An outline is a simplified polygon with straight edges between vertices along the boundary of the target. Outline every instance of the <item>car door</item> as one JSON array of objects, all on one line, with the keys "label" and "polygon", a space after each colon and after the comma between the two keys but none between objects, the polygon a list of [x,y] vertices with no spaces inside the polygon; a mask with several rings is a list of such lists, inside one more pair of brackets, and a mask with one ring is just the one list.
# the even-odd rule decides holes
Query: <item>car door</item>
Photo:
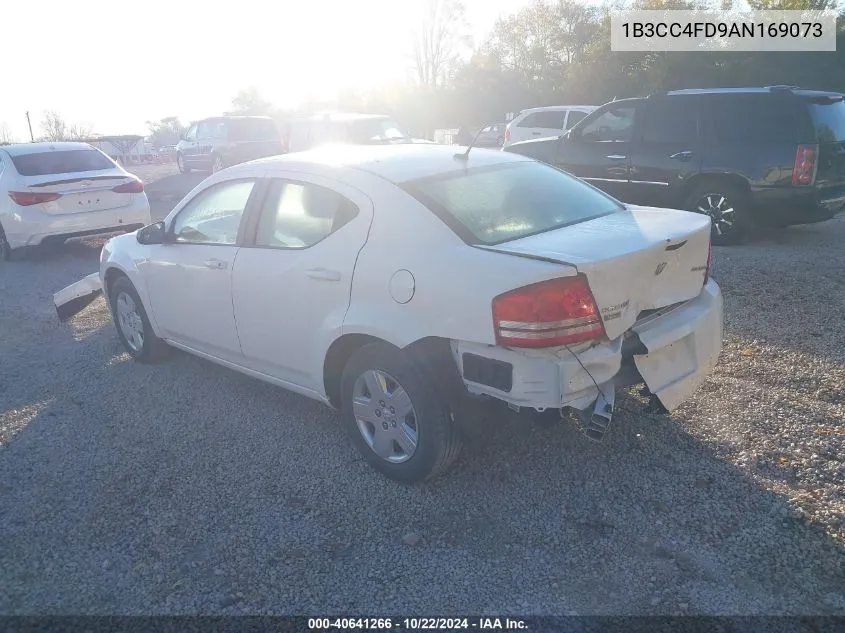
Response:
[{"label": "car door", "polygon": [[366,195],[343,183],[310,175],[276,172],[271,175],[264,201],[247,231],[248,236],[238,256],[233,274],[233,300],[237,327],[247,367],[304,390],[320,393],[323,387],[322,362],[329,346],[339,335],[350,300],[351,282],[356,259],[367,238],[372,217],[372,203]]},{"label": "car door", "polygon": [[244,212],[258,194],[260,181],[255,177],[221,181],[204,189],[187,202],[169,223],[166,243],[148,247],[150,255],[144,273],[151,309],[163,337],[218,358],[232,362],[240,362],[241,354],[232,305],[232,273],[238,252]]},{"label": "car door", "polygon": [[703,153],[700,108],[700,98],[696,95],[674,95],[649,99],[643,106],[642,120],[631,149],[629,177],[630,183],[629,201],[633,203],[661,207],[676,207],[683,203],[681,192],[689,178],[700,171]]},{"label": "car door", "polygon": [[625,202],[629,193],[629,153],[635,127],[635,123],[641,100],[625,100],[605,105],[594,112],[573,128],[559,143],[554,164]]}]

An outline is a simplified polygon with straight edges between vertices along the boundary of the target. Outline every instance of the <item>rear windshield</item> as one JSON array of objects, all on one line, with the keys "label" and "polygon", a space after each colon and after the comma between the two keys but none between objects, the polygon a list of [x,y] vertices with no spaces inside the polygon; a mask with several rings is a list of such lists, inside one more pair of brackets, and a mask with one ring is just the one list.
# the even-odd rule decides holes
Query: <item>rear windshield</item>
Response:
[{"label": "rear windshield", "polygon": [[845,142],[845,101],[840,97],[809,98],[809,112],[814,125],[818,141],[822,143]]},{"label": "rear windshield", "polygon": [[79,150],[66,150],[52,151],[14,156],[12,160],[18,173],[23,176],[38,176],[113,169],[116,165],[110,159],[100,152],[94,149],[81,149]]},{"label": "rear windshield", "polygon": [[496,244],[547,231],[603,216],[624,209],[619,202],[576,178],[543,163],[526,161],[484,168],[478,168],[407,183],[404,188],[440,217],[463,239],[469,243]]}]

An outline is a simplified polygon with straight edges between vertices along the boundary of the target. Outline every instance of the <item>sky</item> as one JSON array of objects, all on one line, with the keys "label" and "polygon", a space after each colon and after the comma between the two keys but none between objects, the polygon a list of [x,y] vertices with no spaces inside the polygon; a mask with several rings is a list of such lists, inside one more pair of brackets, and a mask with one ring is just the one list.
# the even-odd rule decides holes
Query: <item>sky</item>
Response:
[{"label": "sky", "polygon": [[[29,110],[36,138],[45,112],[53,109],[70,123],[89,124],[97,134],[146,134],[145,121],[176,115],[184,121],[215,115],[231,108],[231,101],[239,89],[255,86],[266,99],[280,106],[293,106],[309,97],[329,96],[341,88],[365,89],[405,77],[412,67],[408,56],[415,15],[421,0],[244,0],[217,5],[193,0],[144,0],[134,3],[99,0],[3,0],[2,40],[7,53],[0,90],[0,125],[7,124],[17,142],[30,139],[25,114]],[[510,13],[528,4],[530,0],[463,0],[472,37],[481,42],[500,15]]]}]

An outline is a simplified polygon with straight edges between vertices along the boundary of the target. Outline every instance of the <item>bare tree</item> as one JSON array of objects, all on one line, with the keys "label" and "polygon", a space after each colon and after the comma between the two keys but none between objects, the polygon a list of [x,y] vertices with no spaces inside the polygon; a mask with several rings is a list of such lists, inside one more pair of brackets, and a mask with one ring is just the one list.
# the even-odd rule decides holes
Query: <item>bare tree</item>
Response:
[{"label": "bare tree", "polygon": [[43,140],[50,141],[63,141],[68,139],[69,132],[67,123],[59,114],[54,111],[46,111],[44,120],[41,125]]},{"label": "bare tree", "polygon": [[14,137],[7,123],[5,122],[0,122],[0,145],[5,145],[10,144],[15,142]]},{"label": "bare tree", "polygon": [[435,88],[444,82],[457,63],[461,49],[469,44],[464,6],[461,0],[423,0],[423,16],[414,32],[412,46],[412,54],[418,82],[429,88]]},{"label": "bare tree", "polygon": [[89,139],[92,135],[93,131],[93,126],[82,123],[74,123],[69,126],[67,136],[67,140],[77,141]]}]

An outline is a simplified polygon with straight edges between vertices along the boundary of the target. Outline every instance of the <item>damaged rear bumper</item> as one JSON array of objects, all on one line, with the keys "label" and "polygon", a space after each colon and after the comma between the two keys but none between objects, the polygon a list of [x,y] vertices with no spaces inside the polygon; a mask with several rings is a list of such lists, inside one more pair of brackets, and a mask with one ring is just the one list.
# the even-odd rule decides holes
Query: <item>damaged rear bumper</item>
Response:
[{"label": "damaged rear bumper", "polygon": [[606,399],[610,390],[616,387],[643,382],[667,410],[672,411],[694,393],[713,369],[721,351],[723,327],[723,299],[718,285],[711,278],[699,296],[670,310],[638,321],[626,335],[599,345],[546,350],[514,349],[454,341],[452,347],[464,384],[471,394],[492,396],[513,406],[538,409],[565,408],[584,410],[595,405],[600,396]]},{"label": "damaged rear bumper", "polygon": [[95,272],[55,293],[53,298],[59,319],[65,322],[95,300],[103,290],[99,272]]}]

